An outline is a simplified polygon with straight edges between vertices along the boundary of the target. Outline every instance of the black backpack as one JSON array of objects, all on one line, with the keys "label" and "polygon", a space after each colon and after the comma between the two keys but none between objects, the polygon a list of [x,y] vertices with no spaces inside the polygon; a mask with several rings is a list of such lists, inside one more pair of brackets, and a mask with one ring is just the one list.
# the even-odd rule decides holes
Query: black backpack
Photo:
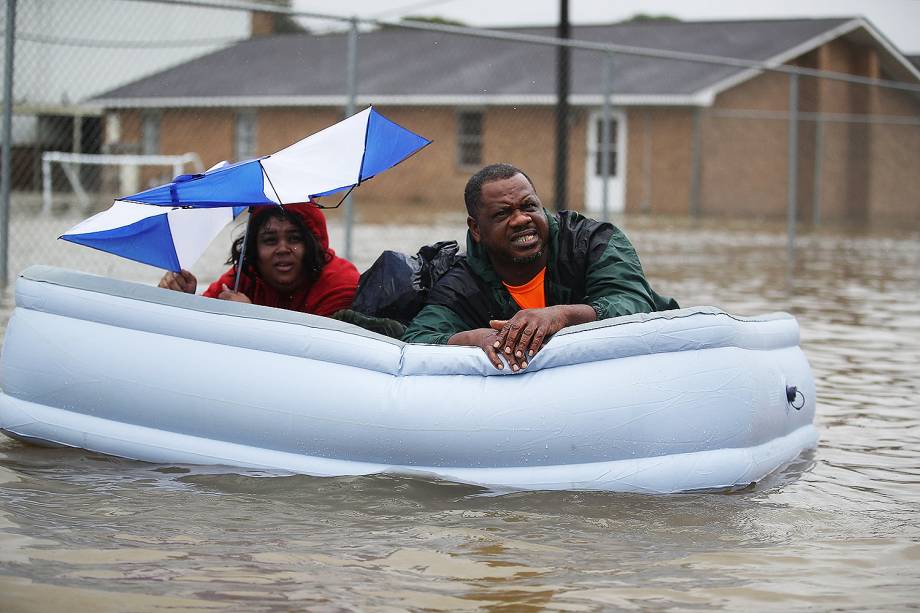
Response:
[{"label": "black backpack", "polygon": [[456,241],[450,240],[424,246],[413,256],[389,250],[383,252],[369,269],[362,274],[351,309],[370,316],[393,319],[405,324],[409,323],[424,305],[429,291],[441,276],[465,256],[459,254],[459,247]]}]

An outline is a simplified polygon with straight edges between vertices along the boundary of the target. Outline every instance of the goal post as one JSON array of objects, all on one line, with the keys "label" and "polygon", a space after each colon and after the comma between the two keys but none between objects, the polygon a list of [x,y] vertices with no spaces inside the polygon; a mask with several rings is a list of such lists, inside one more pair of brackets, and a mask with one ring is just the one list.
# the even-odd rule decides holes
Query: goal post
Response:
[{"label": "goal post", "polygon": [[173,176],[182,175],[187,164],[196,172],[203,172],[203,165],[197,153],[190,152],[179,155],[92,154],[48,151],[42,153],[42,213],[47,214],[51,212],[53,198],[52,189],[52,163],[60,165],[76,197],[85,211],[91,207],[91,200],[82,184],[78,169],[82,165],[118,166],[125,193],[132,193],[138,191],[137,181],[138,171],[141,167],[158,166],[172,167]]}]

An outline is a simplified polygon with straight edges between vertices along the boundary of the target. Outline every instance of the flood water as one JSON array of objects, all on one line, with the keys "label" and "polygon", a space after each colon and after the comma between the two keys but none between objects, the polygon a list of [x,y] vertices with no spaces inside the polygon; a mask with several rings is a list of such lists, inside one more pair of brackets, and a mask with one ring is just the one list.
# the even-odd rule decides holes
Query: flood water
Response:
[{"label": "flood water", "polygon": [[[165,610],[316,611],[681,610],[902,610],[920,601],[920,233],[803,232],[798,236],[796,261],[789,263],[783,228],[627,218],[620,222],[636,246],[655,288],[687,305],[714,305],[744,316],[786,310],[800,320],[803,348],[816,375],[819,444],[781,472],[741,491],[658,496],[579,492],[493,492],[472,486],[395,476],[336,478],[261,475],[235,470],[147,464],[83,452],[32,447],[0,436],[0,611],[161,611]],[[437,239],[463,237],[463,218],[447,216],[431,225],[364,223],[355,230],[355,260],[362,271],[386,247],[408,252]],[[218,271],[224,243],[202,270]],[[341,222],[335,218],[332,231],[341,252]],[[8,295],[3,310],[4,323],[11,307]]]}]

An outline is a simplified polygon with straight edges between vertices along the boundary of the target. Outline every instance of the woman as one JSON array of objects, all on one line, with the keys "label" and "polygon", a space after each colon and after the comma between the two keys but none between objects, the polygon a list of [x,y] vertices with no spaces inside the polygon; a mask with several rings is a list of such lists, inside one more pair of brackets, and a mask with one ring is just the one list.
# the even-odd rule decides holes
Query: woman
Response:
[{"label": "woman", "polygon": [[[316,205],[308,203],[277,206],[254,207],[246,235],[235,240],[227,263],[234,265],[203,292],[204,296],[286,309],[327,316],[351,306],[360,275],[352,263],[335,255],[328,245],[328,236],[325,218]],[[160,287],[195,294],[198,281],[191,272],[183,270],[178,273],[167,272],[159,282]],[[233,291],[243,240],[247,241],[239,291]]]}]

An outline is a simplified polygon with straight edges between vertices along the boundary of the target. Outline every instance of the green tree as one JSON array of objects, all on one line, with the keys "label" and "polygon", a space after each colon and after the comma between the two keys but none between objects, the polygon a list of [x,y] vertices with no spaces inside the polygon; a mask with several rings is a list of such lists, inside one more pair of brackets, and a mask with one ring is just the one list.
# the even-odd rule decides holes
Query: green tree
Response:
[{"label": "green tree", "polygon": [[402,21],[414,21],[442,25],[465,27],[468,25],[461,21],[449,19],[437,16],[414,16],[411,15],[402,17]]},{"label": "green tree", "polygon": [[643,13],[639,13],[634,15],[630,18],[620,23],[661,22],[680,22],[681,20],[675,17],[667,15],[654,15]]}]

